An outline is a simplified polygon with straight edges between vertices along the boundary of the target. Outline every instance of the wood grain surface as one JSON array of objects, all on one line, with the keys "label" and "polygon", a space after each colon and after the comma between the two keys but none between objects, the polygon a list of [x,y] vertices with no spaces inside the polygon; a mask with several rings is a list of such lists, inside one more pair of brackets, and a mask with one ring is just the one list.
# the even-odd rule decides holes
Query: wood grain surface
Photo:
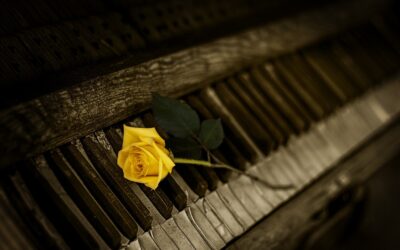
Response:
[{"label": "wood grain surface", "polygon": [[339,3],[303,13],[284,19],[275,21],[232,36],[219,39],[209,43],[190,48],[117,71],[105,74],[77,84],[67,89],[63,89],[0,111],[0,136],[1,140],[0,151],[2,156],[0,160],[0,166],[6,166],[16,161],[45,151],[92,132],[120,121],[147,108],[151,100],[151,92],[157,92],[163,95],[180,96],[248,66],[278,55],[292,51],[357,24],[369,17],[379,9],[384,1],[364,1],[361,6],[359,1],[353,0]]}]

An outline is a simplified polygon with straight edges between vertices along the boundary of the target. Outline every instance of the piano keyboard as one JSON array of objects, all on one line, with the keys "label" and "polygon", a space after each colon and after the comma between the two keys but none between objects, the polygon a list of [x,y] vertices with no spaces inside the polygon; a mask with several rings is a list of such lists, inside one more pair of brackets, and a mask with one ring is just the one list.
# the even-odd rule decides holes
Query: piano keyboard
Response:
[{"label": "piano keyboard", "polygon": [[[399,113],[400,78],[397,74],[400,64],[399,35],[391,28],[399,24],[399,20],[389,26],[380,20],[359,27],[328,40],[243,70],[181,98],[199,112],[202,118],[222,117],[226,138],[220,148],[214,152],[219,158],[230,164],[275,184],[292,184],[295,188],[287,190],[274,190],[244,176],[238,176],[227,171],[180,165],[154,191],[142,185],[125,180],[116,162],[116,155],[122,144],[122,123],[100,130],[33,158],[23,166],[17,166],[0,182],[0,217],[3,225],[0,229],[0,240],[9,243],[9,249],[38,249],[48,248],[65,249],[85,247],[95,249],[221,249],[317,179],[378,130],[393,121]],[[135,126],[155,126],[151,113],[145,112],[123,122]]]}]

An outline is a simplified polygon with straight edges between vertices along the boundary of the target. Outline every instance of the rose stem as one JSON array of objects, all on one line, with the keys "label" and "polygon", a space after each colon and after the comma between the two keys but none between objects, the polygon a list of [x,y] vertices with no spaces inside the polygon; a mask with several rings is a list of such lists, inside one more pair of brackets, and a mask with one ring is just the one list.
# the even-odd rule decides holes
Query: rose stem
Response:
[{"label": "rose stem", "polygon": [[220,168],[229,170],[246,176],[261,183],[270,188],[275,189],[289,189],[293,188],[293,185],[278,185],[272,184],[255,176],[235,168],[229,165],[223,164],[214,164],[208,161],[197,160],[193,159],[178,158],[174,158],[174,162],[184,164],[197,165],[214,168]]}]

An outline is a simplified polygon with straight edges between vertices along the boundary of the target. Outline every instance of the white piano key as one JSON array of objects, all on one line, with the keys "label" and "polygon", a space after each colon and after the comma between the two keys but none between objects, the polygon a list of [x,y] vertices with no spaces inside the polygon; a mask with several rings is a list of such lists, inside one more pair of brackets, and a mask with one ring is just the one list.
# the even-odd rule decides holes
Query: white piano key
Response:
[{"label": "white piano key", "polygon": [[234,238],[233,234],[227,226],[217,215],[205,200],[202,198],[203,199],[199,199],[195,204],[194,202],[195,205],[199,210],[208,220],[213,227],[218,233],[224,241],[226,243],[227,243]]},{"label": "white piano key", "polygon": [[329,141],[324,137],[320,134],[320,132],[316,126],[313,131],[310,134],[310,139],[314,144],[317,148],[323,162],[323,168],[326,169],[333,165],[339,156],[339,155],[337,151]]},{"label": "white piano key", "polygon": [[369,107],[374,115],[379,119],[380,123],[380,124],[384,124],[390,117],[390,116],[386,109],[382,106],[381,102],[374,93],[370,92],[365,98],[366,102],[368,102]]},{"label": "white piano key", "polygon": [[173,218],[170,218],[164,222],[161,226],[162,228],[170,237],[174,242],[178,249],[194,249],[193,245],[190,242],[183,232],[180,230],[175,221]]},{"label": "white piano key", "polygon": [[274,159],[274,164],[270,169],[272,173],[276,178],[277,179],[279,184],[282,185],[291,185],[294,187],[289,189],[284,190],[288,195],[289,198],[297,190],[295,186],[296,184],[296,177],[294,177],[294,173],[289,170],[288,166],[284,164],[284,162],[279,161],[280,159],[274,154],[273,156],[275,160]]},{"label": "white piano key", "polygon": [[199,209],[195,204],[191,204],[189,207],[185,208],[185,211],[189,219],[193,225],[204,239],[205,239],[211,249],[220,249],[225,246],[225,242],[217,231],[205,216]]},{"label": "white piano key", "polygon": [[326,122],[323,123],[325,132],[325,134],[329,136],[330,140],[335,146],[340,153],[342,157],[350,148],[349,142],[349,138],[342,138],[344,135],[346,131],[343,131],[343,127],[340,124],[341,120],[340,122],[336,113],[334,115],[326,119]]},{"label": "white piano key", "polygon": [[[260,179],[264,180],[273,185],[278,185],[280,184],[276,177],[274,175],[271,170],[271,166],[272,166],[270,159],[267,159],[270,161],[264,165],[260,165],[258,169],[258,170],[261,175],[260,176],[259,175]],[[283,201],[285,201],[289,196],[289,195],[286,190],[277,189],[273,189],[274,192],[277,197],[279,197],[280,203]]]},{"label": "white piano key", "polygon": [[[281,185],[292,185],[293,183],[286,176],[283,171],[282,166],[279,162],[277,158],[276,159],[275,154],[271,154],[269,163],[266,168],[263,169],[274,179],[274,184]],[[282,194],[285,200],[289,198],[294,191],[294,189],[281,189],[276,191],[279,191],[277,192]]]},{"label": "white piano key", "polygon": [[[267,186],[261,182],[252,180],[247,177],[242,175],[237,179],[228,184],[232,191],[238,198],[244,204],[248,207],[253,209],[249,210],[254,217],[258,219],[261,218],[267,214],[275,207],[282,202],[282,198],[277,195],[276,191]],[[257,177],[264,178],[259,170],[260,166],[258,165],[251,167],[247,172]]]},{"label": "white piano key", "polygon": [[299,137],[295,138],[296,137],[292,137],[292,139],[288,144],[286,148],[286,149],[294,159],[296,159],[299,165],[299,166],[303,168],[303,171],[307,172],[309,174],[309,178],[310,180],[314,178],[319,174],[318,170],[314,168],[313,164],[310,160],[305,152],[306,151],[303,144]]},{"label": "white piano key", "polygon": [[195,249],[203,249],[208,250],[206,249],[211,249],[207,243],[195,228],[184,211],[174,215],[173,218],[175,222],[181,231],[185,234],[187,238],[194,248]]},{"label": "white piano key", "polygon": [[293,181],[293,184],[297,190],[303,187],[306,182],[305,181],[307,177],[304,174],[298,166],[294,166],[291,161],[287,158],[283,152],[282,148],[274,154],[277,160],[281,165],[285,167],[286,171],[290,173],[292,176],[291,180]]},{"label": "white piano key", "polygon": [[236,219],[232,213],[227,209],[225,205],[221,200],[216,192],[211,192],[211,193],[207,195],[204,199],[204,203],[209,206],[218,217],[229,229],[229,230],[233,235],[235,237],[243,233],[244,229]]},{"label": "white piano key", "polygon": [[400,91],[400,84],[399,73],[395,77],[388,81],[381,87],[377,89],[371,93],[371,97],[376,99],[376,103],[380,103],[376,107],[377,114],[379,114],[383,121],[387,121],[396,114],[399,113],[400,109],[399,95]]},{"label": "white piano key", "polygon": [[364,120],[368,126],[371,132],[378,128],[382,125],[382,122],[380,118],[374,113],[370,103],[367,98],[363,98],[354,102],[353,106],[355,109]]},{"label": "white piano key", "polygon": [[325,164],[323,158],[323,153],[319,151],[321,150],[321,149],[317,147],[317,142],[313,140],[312,133],[314,132],[310,131],[305,135],[303,137],[303,142],[307,150],[306,149],[309,158],[311,158],[314,166],[314,168],[318,170],[320,175],[325,169]]},{"label": "white piano key", "polygon": [[330,150],[332,157],[331,162],[332,160],[331,165],[335,163],[343,156],[344,152],[342,147],[336,143],[337,137],[338,136],[333,136],[331,132],[328,128],[326,124],[327,123],[322,122],[317,124],[316,123],[315,129],[319,136],[322,137],[329,146],[331,150]]},{"label": "white piano key", "polygon": [[152,237],[154,241],[160,249],[176,249],[177,247],[173,241],[168,235],[161,227],[160,225],[155,225],[151,227],[153,228],[149,231],[150,236]]},{"label": "white piano key", "polygon": [[125,248],[128,250],[142,250],[141,245],[140,247],[139,240],[137,239],[129,243],[129,245]]},{"label": "white piano key", "polygon": [[[254,200],[252,202],[260,202],[260,208],[263,208],[261,212],[264,215],[268,213],[277,206],[282,203],[283,200],[282,197],[277,194],[275,190],[258,181],[251,182],[249,178],[245,176],[242,176],[237,179],[237,186],[235,187],[229,183],[235,193],[239,193],[240,190],[245,183],[251,183],[255,185],[255,189],[264,199],[268,203],[261,203],[262,199],[253,199],[251,195],[246,198]],[[265,167],[256,165],[248,170],[248,172],[256,176],[263,177],[263,173],[259,169]]]},{"label": "white piano key", "polygon": [[283,172],[290,182],[294,187],[296,190],[300,187],[302,186],[301,179],[301,178],[299,175],[298,169],[293,169],[292,167],[285,158],[282,157],[282,154],[279,154],[277,151],[275,154],[275,158],[278,163],[281,167]]},{"label": "white piano key", "polygon": [[328,167],[329,163],[325,145],[320,139],[321,138],[316,137],[315,132],[311,131],[306,135],[307,137],[308,148],[312,149],[313,156],[317,158],[318,160],[318,168],[320,172],[320,174],[324,172],[324,170]]},{"label": "white piano key", "polygon": [[320,151],[319,150],[314,143],[311,136],[312,130],[309,131],[309,132],[300,138],[300,140],[299,144],[302,143],[305,154],[305,157],[308,158],[310,163],[312,164],[313,168],[317,174],[316,176],[319,176],[324,170],[324,163],[318,151]]},{"label": "white piano key", "polygon": [[250,227],[255,223],[255,218],[254,220],[241,202],[240,202],[232,192],[227,184],[225,184],[221,186],[216,190],[221,199],[229,210],[235,215],[235,217],[245,230],[246,230]]},{"label": "white piano key", "polygon": [[302,186],[307,185],[305,184],[309,183],[312,178],[311,174],[307,171],[305,171],[305,169],[296,158],[292,156],[290,151],[289,151],[284,147],[282,147],[279,151],[278,153],[282,156],[282,158],[286,160],[287,163],[291,165],[292,169],[294,169],[299,174],[297,174],[301,181]]},{"label": "white piano key", "polygon": [[352,105],[344,109],[343,115],[343,119],[346,120],[348,125],[351,126],[354,124],[353,128],[359,133],[361,137],[365,137],[365,135],[369,134],[370,130],[364,119],[356,110],[353,105]]},{"label": "white piano key", "polygon": [[357,119],[358,118],[353,117],[351,113],[351,109],[348,107],[344,107],[338,114],[336,118],[337,118],[339,125],[341,133],[337,135],[348,144],[348,151],[349,151],[355,147],[364,137],[364,135],[361,127]]},{"label": "white piano key", "polygon": [[144,250],[158,250],[159,248],[156,243],[155,243],[153,239],[148,232],[145,232],[145,233],[139,236],[138,235],[138,239],[140,246],[140,248]]}]

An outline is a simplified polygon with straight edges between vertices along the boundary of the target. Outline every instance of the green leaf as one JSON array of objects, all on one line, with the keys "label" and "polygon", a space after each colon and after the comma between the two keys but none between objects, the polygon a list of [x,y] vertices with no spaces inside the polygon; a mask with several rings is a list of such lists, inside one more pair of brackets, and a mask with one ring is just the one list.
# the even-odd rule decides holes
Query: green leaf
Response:
[{"label": "green leaf", "polygon": [[158,95],[159,94],[153,94],[153,100],[152,107],[155,118],[158,124],[168,133],[176,137],[180,138],[184,138],[189,136],[192,134],[197,134],[199,130],[200,126],[200,121],[198,116],[196,112],[189,106],[185,103],[174,99]]},{"label": "green leaf", "polygon": [[220,119],[209,119],[211,120],[206,120],[202,122],[199,135],[200,141],[209,149],[215,149],[222,143],[224,136],[223,128]]},{"label": "green leaf", "polygon": [[171,149],[175,157],[179,157],[193,159],[200,159],[201,157],[202,150],[201,145],[193,139],[191,138],[174,138],[172,137],[167,140],[167,147]]}]

